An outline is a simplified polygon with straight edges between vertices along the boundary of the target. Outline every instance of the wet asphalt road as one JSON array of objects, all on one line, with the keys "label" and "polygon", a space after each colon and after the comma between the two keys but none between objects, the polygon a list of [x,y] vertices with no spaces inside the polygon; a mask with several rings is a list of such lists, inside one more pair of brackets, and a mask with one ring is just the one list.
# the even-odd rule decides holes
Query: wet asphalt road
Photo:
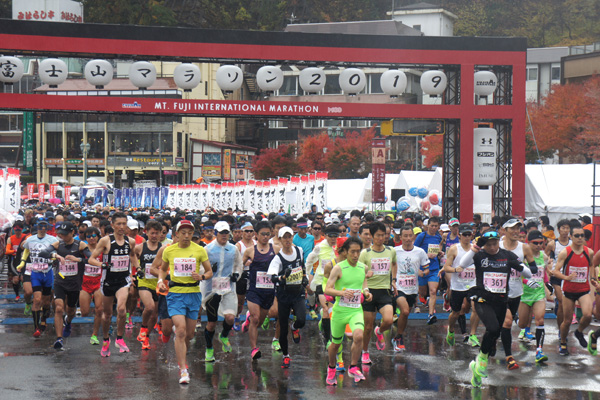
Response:
[{"label": "wet asphalt road", "polygon": [[[325,380],[327,362],[316,322],[310,320],[303,330],[301,344],[290,343],[292,365],[289,370],[281,369],[282,354],[270,350],[273,329],[259,332],[259,343],[264,357],[256,362],[250,362],[248,335],[236,333],[230,337],[234,352],[227,354],[222,353],[220,344],[215,341],[216,363],[205,363],[203,329],[199,330],[188,356],[191,378],[190,386],[178,385],[178,373],[172,340],[166,344],[158,343],[156,333],[151,338],[152,349],[144,352],[136,339],[140,323],[124,337],[132,352],[120,354],[112,342],[111,358],[100,358],[100,346],[89,345],[91,326],[86,320],[76,319],[71,337],[65,340],[66,351],[57,353],[51,348],[55,336],[47,332],[38,340],[32,338],[32,324],[9,324],[18,317],[22,317],[23,305],[5,298],[0,300],[0,376],[0,399],[167,399],[190,398],[229,399],[315,399],[326,398],[351,399],[370,398],[451,399],[593,399],[600,398],[600,357],[593,357],[577,345],[573,337],[569,342],[572,356],[562,357],[557,354],[557,333],[555,320],[548,320],[545,350],[550,359],[544,366],[536,366],[534,360],[534,345],[525,345],[516,340],[517,328],[513,327],[513,353],[522,368],[514,371],[507,371],[500,343],[497,358],[490,362],[490,378],[485,379],[481,389],[471,388],[468,364],[478,351],[461,343],[451,348],[444,341],[448,321],[442,320],[430,327],[421,320],[410,320],[405,339],[407,352],[395,355],[390,347],[388,333],[386,351],[376,351],[374,341],[371,348],[372,367],[363,369],[367,380],[356,384],[345,374],[338,375],[338,387],[326,387]],[[344,361],[349,365],[349,342],[345,341]]]}]

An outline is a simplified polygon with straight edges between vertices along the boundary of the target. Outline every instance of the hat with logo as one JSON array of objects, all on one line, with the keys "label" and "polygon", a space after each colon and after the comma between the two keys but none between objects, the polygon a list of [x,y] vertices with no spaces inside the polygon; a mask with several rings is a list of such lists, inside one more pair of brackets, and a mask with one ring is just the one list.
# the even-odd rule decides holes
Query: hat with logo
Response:
[{"label": "hat with logo", "polygon": [[177,232],[183,228],[187,228],[194,229],[194,226],[192,222],[188,220],[182,220],[177,224],[176,231]]},{"label": "hat with logo", "polygon": [[70,222],[64,222],[60,224],[57,230],[57,233],[64,235],[68,234],[74,231],[75,229],[75,225]]},{"label": "hat with logo", "polygon": [[292,237],[294,236],[294,232],[293,231],[290,227],[286,226],[279,229],[278,236],[280,238],[281,238],[287,233],[289,233]]},{"label": "hat with logo", "polygon": [[217,233],[223,233],[227,232],[228,233],[230,232],[230,228],[229,224],[225,221],[220,221],[215,224],[214,228]]}]

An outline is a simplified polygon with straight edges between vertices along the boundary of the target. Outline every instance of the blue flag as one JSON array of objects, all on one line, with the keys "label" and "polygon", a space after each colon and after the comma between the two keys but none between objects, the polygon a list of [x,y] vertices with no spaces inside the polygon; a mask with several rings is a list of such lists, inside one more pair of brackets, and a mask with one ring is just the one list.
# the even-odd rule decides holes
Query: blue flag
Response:
[{"label": "blue flag", "polygon": [[123,188],[123,198],[122,207],[125,208],[129,208],[130,204],[130,192],[129,188],[125,188],[124,190]]},{"label": "blue flag", "polygon": [[142,188],[137,188],[136,191],[136,206],[137,208],[141,208],[142,206],[143,195],[144,189]]},{"label": "blue flag", "polygon": [[97,204],[101,202],[102,200],[102,189],[96,189],[95,191],[95,195],[94,204]]},{"label": "blue flag", "polygon": [[153,196],[152,207],[155,208],[160,208],[160,195],[161,189],[160,187],[156,187],[154,188],[153,189]]},{"label": "blue flag", "polygon": [[81,188],[80,190],[79,197],[80,195],[79,200],[80,206],[83,206],[85,202],[85,200],[88,190],[87,188]]},{"label": "blue flag", "polygon": [[116,208],[120,208],[121,206],[122,190],[120,189],[116,189],[114,193],[114,205]]},{"label": "blue flag", "polygon": [[106,207],[108,202],[108,189],[103,189],[103,194],[102,199],[103,207]]},{"label": "blue flag", "polygon": [[145,189],[145,194],[143,207],[148,208],[148,207],[152,207],[153,189],[154,188],[148,187],[146,188]]},{"label": "blue flag", "polygon": [[168,195],[169,189],[168,187],[162,187],[161,190],[161,195],[160,208],[165,208],[167,204]]}]

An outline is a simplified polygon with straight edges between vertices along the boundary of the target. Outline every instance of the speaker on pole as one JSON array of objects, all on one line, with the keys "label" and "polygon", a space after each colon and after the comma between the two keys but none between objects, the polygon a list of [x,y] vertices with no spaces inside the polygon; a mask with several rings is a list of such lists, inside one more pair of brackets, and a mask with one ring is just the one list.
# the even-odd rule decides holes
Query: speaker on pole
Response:
[{"label": "speaker on pole", "polygon": [[395,204],[401,197],[405,196],[405,189],[391,189],[391,199]]}]

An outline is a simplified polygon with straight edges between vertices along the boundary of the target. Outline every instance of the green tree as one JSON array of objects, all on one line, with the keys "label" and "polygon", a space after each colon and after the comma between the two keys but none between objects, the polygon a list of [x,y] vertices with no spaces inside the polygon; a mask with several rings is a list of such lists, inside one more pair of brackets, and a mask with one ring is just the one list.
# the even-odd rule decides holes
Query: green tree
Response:
[{"label": "green tree", "polygon": [[165,5],[165,0],[82,0],[84,8],[85,21],[93,23],[118,24],[146,25],[161,26],[173,26],[179,24],[172,9]]}]

